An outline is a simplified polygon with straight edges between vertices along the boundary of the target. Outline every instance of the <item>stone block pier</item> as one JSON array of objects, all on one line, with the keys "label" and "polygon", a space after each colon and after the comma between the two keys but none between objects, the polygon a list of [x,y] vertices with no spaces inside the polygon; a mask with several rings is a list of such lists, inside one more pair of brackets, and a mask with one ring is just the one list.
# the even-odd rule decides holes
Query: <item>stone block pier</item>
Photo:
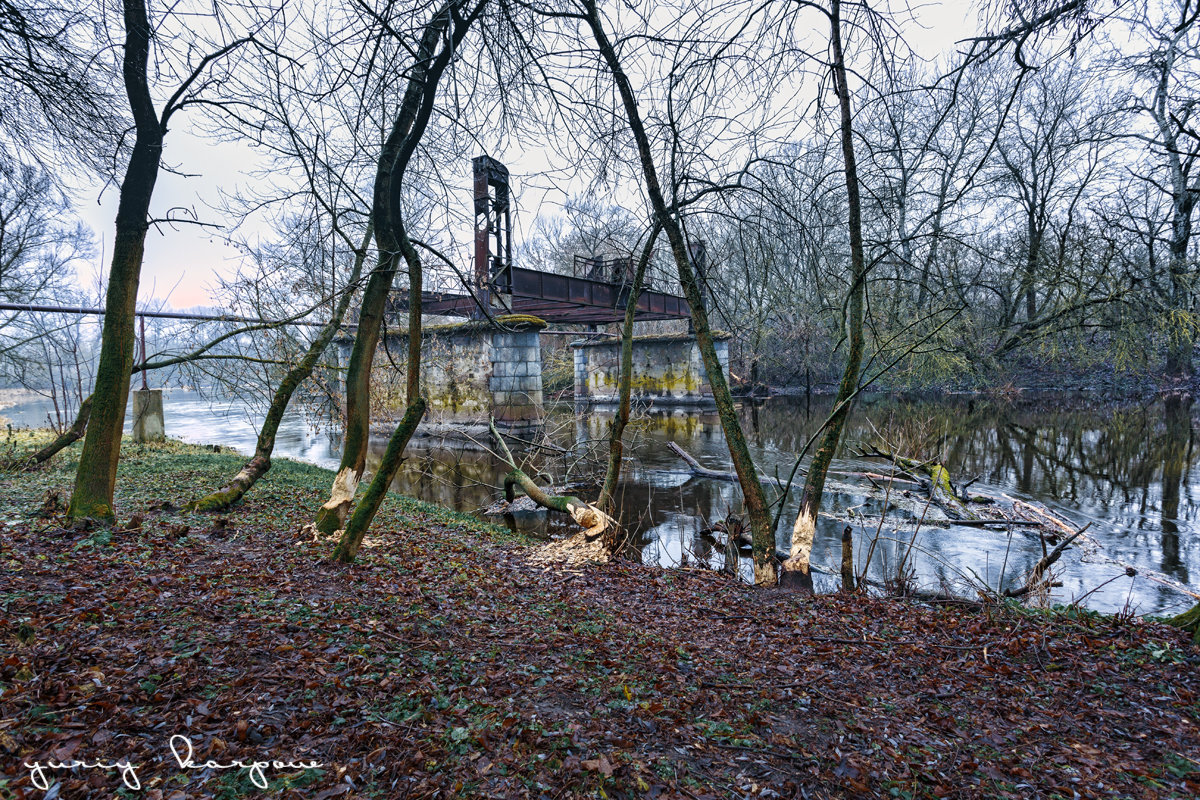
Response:
[{"label": "stone block pier", "polygon": [[[641,403],[652,402],[660,405],[713,406],[712,391],[695,337],[691,334],[667,334],[635,337],[633,343],[632,374],[631,386],[633,399]],[[619,400],[619,385],[621,341],[617,336],[572,342],[574,353],[574,393],[576,401],[602,405],[616,404]],[[718,357],[727,380],[729,368],[728,340],[732,337],[726,333],[714,333]]]},{"label": "stone block pier", "polygon": [[[424,330],[422,349],[422,390],[429,407],[420,430],[425,433],[444,433],[452,427],[473,435],[485,429],[491,415],[499,426],[514,430],[540,426],[544,413],[542,382],[540,332],[547,323],[531,315],[503,315],[491,320],[472,320],[454,324],[430,326]],[[372,421],[378,424],[378,433],[390,433],[390,426],[404,412],[408,338],[407,333],[388,333],[376,354],[372,376]],[[342,362],[348,359],[351,342],[343,342]]]}]

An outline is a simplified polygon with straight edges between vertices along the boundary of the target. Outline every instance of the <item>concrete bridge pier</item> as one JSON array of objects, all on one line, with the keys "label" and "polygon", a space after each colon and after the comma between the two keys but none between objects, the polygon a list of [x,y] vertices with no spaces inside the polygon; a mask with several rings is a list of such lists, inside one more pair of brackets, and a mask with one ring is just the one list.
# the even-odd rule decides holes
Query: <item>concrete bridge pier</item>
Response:
[{"label": "concrete bridge pier", "polygon": [[[710,406],[714,404],[712,390],[694,334],[640,335],[633,340],[631,395],[636,402],[683,406]],[[619,387],[621,340],[615,336],[574,342],[574,395],[576,401],[600,405],[618,404],[619,400]],[[714,332],[717,354],[727,381],[729,375],[728,344],[731,334]]]},{"label": "concrete bridge pier", "polygon": [[142,389],[132,391],[132,432],[134,441],[138,443],[157,442],[165,441],[164,411],[162,389]]},{"label": "concrete bridge pier", "polygon": [[[427,327],[422,338],[422,392],[429,406],[417,435],[442,435],[448,438],[477,437],[484,435],[490,417],[494,417],[498,426],[513,431],[540,427],[544,416],[540,333],[547,323],[531,315],[504,315],[496,317],[496,325],[487,319]],[[407,333],[389,334],[375,361],[372,379],[373,422],[380,422],[377,432],[382,433],[404,412],[405,404]]]}]

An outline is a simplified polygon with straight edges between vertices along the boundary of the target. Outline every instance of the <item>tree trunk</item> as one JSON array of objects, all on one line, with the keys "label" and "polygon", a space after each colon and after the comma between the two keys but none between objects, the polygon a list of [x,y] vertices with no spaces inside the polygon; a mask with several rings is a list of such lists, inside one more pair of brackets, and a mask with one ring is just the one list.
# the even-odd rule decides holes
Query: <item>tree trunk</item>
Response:
[{"label": "tree trunk", "polygon": [[609,430],[609,459],[602,488],[596,505],[609,515],[614,514],[614,496],[620,476],[623,453],[623,433],[629,421],[631,401],[633,330],[638,299],[642,291],[645,272],[654,244],[661,229],[661,225],[655,224],[640,255],[630,294],[626,304],[622,333],[622,343],[619,382],[619,404]]},{"label": "tree trunk", "polygon": [[403,459],[403,454],[408,442],[418,426],[425,411],[425,401],[418,397],[415,403],[408,406],[404,416],[390,438],[376,474],[346,527],[334,552],[333,559],[345,563],[352,563],[356,557],[362,541],[389,488],[390,480],[384,479],[384,475],[393,476]]},{"label": "tree trunk", "polygon": [[134,355],[136,302],[151,200],[159,169],[164,131],[155,111],[148,86],[147,66],[151,33],[144,0],[124,0],[124,18],[126,33],[123,62],[123,78],[136,128],[136,138],[121,186],[111,266],[108,280],[102,338],[90,416],[69,510],[71,518],[93,518],[109,522],[115,519],[113,500],[119,453]]},{"label": "tree trunk", "polygon": [[833,0],[830,15],[834,82],[839,101],[841,135],[848,204],[848,222],[851,256],[851,277],[847,318],[848,353],[835,402],[835,410],[830,417],[818,448],[810,464],[797,517],[793,527],[789,558],[783,564],[780,583],[810,593],[813,587],[810,570],[810,558],[826,477],[852,407],[852,400],[857,390],[864,349],[863,323],[866,271],[861,222],[861,205],[853,139],[852,115],[840,26],[840,0]]},{"label": "tree trunk", "polygon": [[738,475],[753,534],[755,583],[759,585],[775,584],[774,539],[769,508],[744,436],[729,387],[717,355],[710,325],[702,300],[702,291],[691,265],[681,225],[665,200],[655,165],[649,137],[645,129],[631,84],[601,23],[595,0],[584,0],[587,21],[602,57],[608,66],[621,97],[629,126],[637,146],[641,169],[656,220],[666,233],[684,293],[691,308],[693,326],[733,464]]},{"label": "tree trunk", "polygon": [[[401,105],[379,157],[373,194],[372,217],[376,227],[379,246],[378,263],[371,273],[363,294],[355,340],[347,368],[345,386],[347,404],[342,457],[329,499],[318,512],[315,522],[316,529],[330,536],[344,526],[358,484],[364,474],[370,435],[370,379],[386,304],[401,254],[394,233],[399,206],[391,207],[398,197],[404,171],[427,124],[438,82],[456,46],[466,31],[459,17],[455,21],[454,40],[439,51],[438,47],[451,24],[453,2],[437,9],[425,26],[414,67]],[[420,379],[410,365],[409,382]],[[420,336],[415,342],[419,352]]]},{"label": "tree trunk", "polygon": [[[457,3],[451,2],[442,8],[426,27],[422,41],[423,59],[411,78],[405,100],[393,129],[403,124],[406,132],[397,139],[393,166],[384,181],[376,180],[373,212],[379,245],[383,254],[394,262],[398,256],[404,258],[409,273],[408,350],[406,393],[407,411],[392,434],[380,464],[360,504],[346,525],[334,554],[334,559],[348,564],[354,560],[362,541],[402,461],[404,450],[424,415],[426,403],[419,393],[421,364],[423,268],[419,257],[407,233],[402,213],[402,190],[404,173],[433,113],[438,83],[458,46],[484,7],[481,1],[466,18],[456,13]],[[343,508],[348,510],[353,494],[352,488]],[[366,441],[364,437],[362,459],[364,468]],[[451,36],[443,43],[443,36],[449,28]],[[361,468],[354,476],[355,484],[361,476]],[[362,408],[360,412],[369,417],[369,410]]]},{"label": "tree trunk", "polygon": [[1192,313],[1194,301],[1189,269],[1188,250],[1191,237],[1192,221],[1191,217],[1195,203],[1190,194],[1181,201],[1177,200],[1174,207],[1169,269],[1171,286],[1166,367],[1167,378],[1181,383],[1189,381],[1194,376],[1193,359],[1196,335],[1196,327]]},{"label": "tree trunk", "polygon": [[271,457],[278,429],[291,398],[295,391],[311,374],[319,358],[336,334],[355,294],[355,290],[373,233],[373,225],[368,223],[361,246],[356,254],[344,294],[337,304],[330,319],[310,345],[303,359],[285,375],[274,395],[259,434],[254,455],[226,486],[188,504],[189,509],[199,511],[221,511],[238,502],[271,467]]}]

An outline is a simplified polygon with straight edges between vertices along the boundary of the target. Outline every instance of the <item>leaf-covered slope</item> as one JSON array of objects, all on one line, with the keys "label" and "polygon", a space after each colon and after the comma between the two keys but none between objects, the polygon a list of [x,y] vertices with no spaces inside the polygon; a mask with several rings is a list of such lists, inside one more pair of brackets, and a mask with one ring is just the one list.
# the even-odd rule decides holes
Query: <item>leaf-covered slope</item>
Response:
[{"label": "leaf-covered slope", "polygon": [[[238,465],[241,457],[170,444],[127,449],[118,486],[119,531],[63,529],[60,518],[35,516],[48,490],[70,487],[70,459],[38,472],[0,476],[0,750],[5,792],[37,798],[23,761],[129,759],[148,797],[747,797],[1103,797],[1193,797],[1200,793],[1200,660],[1181,634],[1168,628],[1086,614],[1070,617],[832,597],[810,599],[755,589],[713,574],[620,564],[570,571],[530,563],[531,543],[451,512],[396,496],[389,497],[355,567],[330,563],[331,544],[298,532],[323,497],[330,473],[283,460],[231,515],[217,517],[171,511]],[[269,792],[254,789],[245,771],[180,770],[167,745],[172,734],[189,737],[198,760],[316,760],[321,770],[268,770]],[[122,785],[118,771],[57,771],[60,797],[111,797]]]}]

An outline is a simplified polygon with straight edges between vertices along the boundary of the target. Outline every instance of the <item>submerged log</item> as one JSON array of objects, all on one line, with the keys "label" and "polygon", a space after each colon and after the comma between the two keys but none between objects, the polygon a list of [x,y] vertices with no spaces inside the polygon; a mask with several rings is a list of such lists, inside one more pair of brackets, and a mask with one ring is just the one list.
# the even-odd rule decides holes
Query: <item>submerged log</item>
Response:
[{"label": "submerged log", "polygon": [[1056,584],[1052,583],[1047,577],[1047,573],[1051,566],[1058,561],[1062,554],[1072,542],[1084,534],[1091,523],[1088,523],[1067,537],[1051,551],[1045,554],[1035,565],[1027,577],[1023,587],[1015,590],[1005,590],[1003,594],[1007,597],[1013,598],[1048,589]]},{"label": "submerged log", "polygon": [[904,472],[924,485],[931,500],[945,511],[953,520],[975,520],[979,517],[967,507],[952,484],[949,471],[940,463],[935,461],[920,461],[898,455],[873,447],[869,450],[864,449],[859,452],[863,457],[880,458],[890,461]]}]

